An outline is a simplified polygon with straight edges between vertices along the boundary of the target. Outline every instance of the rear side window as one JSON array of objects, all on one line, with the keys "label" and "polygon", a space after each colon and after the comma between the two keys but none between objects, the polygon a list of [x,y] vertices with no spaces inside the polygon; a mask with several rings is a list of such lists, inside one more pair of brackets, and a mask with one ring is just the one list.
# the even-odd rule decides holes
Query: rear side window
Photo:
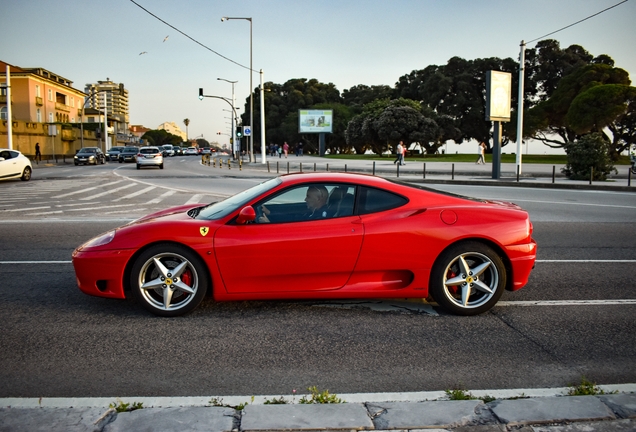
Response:
[{"label": "rear side window", "polygon": [[407,203],[407,199],[399,195],[383,190],[365,187],[360,188],[360,196],[359,201],[358,214],[366,214],[384,211],[399,207]]}]

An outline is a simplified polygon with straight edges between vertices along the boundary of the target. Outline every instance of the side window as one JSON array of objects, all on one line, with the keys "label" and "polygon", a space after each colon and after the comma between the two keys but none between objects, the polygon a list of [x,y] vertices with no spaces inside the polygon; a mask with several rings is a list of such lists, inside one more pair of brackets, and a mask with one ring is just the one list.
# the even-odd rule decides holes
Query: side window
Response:
[{"label": "side window", "polygon": [[390,192],[378,189],[363,187],[360,191],[359,207],[358,214],[366,214],[383,211],[399,207],[407,203],[408,199]]},{"label": "side window", "polygon": [[353,215],[355,196],[355,186],[339,184],[311,184],[288,189],[255,205],[257,213],[257,223],[282,223],[326,219]]}]

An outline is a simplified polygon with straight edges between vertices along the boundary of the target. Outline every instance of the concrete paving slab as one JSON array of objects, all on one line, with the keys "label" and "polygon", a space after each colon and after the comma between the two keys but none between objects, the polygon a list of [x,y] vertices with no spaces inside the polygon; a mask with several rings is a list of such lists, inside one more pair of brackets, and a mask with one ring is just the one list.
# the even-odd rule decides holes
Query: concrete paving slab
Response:
[{"label": "concrete paving slab", "polygon": [[219,432],[229,432],[233,430],[236,411],[230,408],[216,407],[190,407],[186,408],[145,408],[130,412],[118,413],[116,419],[105,426],[102,432],[154,432],[158,431],[165,432],[208,432],[212,431]]},{"label": "concrete paving slab", "polygon": [[488,404],[496,416],[500,419],[502,423],[506,423],[510,426],[525,424],[572,421],[608,420],[617,418],[613,412],[595,396],[573,396],[571,397],[554,397],[530,399],[504,400],[495,401]]},{"label": "concrete paving slab", "polygon": [[391,429],[402,428],[406,429],[439,427],[444,428],[463,426],[473,423],[477,424],[483,421],[488,421],[489,413],[483,413],[481,409],[486,407],[481,400],[469,400],[467,401],[441,401],[419,402],[392,402],[367,404],[367,408],[372,418],[376,429]]},{"label": "concrete paving slab", "polygon": [[361,404],[345,403],[347,404],[320,404],[248,405],[243,411],[241,422],[241,431],[286,430],[317,430],[340,429],[372,429],[374,425],[368,415],[366,408]]},{"label": "concrete paving slab", "polygon": [[532,432],[632,432],[636,431],[636,420],[628,419],[623,420],[592,422],[574,423],[565,425],[545,426],[532,426]]},{"label": "concrete paving slab", "polygon": [[39,431],[52,432],[100,432],[105,424],[110,420],[111,413],[105,414],[109,410],[98,408],[2,408],[0,411],[0,432],[35,432]]},{"label": "concrete paving slab", "polygon": [[627,394],[614,394],[597,396],[602,402],[608,406],[621,418],[636,418],[636,394],[632,393]]}]

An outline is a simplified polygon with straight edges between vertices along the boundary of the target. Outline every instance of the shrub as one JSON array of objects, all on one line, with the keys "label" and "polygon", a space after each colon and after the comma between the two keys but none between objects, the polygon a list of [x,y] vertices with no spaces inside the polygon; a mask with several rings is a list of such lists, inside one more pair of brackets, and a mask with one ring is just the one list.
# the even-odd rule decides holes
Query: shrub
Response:
[{"label": "shrub", "polygon": [[567,165],[561,170],[570,180],[589,180],[591,171],[593,169],[593,180],[606,180],[608,174],[612,172],[617,173],[617,171],[611,163],[608,144],[599,133],[586,134],[580,139],[568,144],[565,148],[567,155]]}]

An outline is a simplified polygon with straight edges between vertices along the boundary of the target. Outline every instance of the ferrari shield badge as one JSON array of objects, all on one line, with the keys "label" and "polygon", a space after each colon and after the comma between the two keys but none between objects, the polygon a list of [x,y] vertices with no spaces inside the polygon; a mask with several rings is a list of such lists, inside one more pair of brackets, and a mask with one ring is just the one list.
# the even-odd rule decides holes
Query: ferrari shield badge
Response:
[{"label": "ferrari shield badge", "polygon": [[206,236],[208,234],[209,230],[209,228],[207,227],[200,227],[200,233],[202,236]]}]

